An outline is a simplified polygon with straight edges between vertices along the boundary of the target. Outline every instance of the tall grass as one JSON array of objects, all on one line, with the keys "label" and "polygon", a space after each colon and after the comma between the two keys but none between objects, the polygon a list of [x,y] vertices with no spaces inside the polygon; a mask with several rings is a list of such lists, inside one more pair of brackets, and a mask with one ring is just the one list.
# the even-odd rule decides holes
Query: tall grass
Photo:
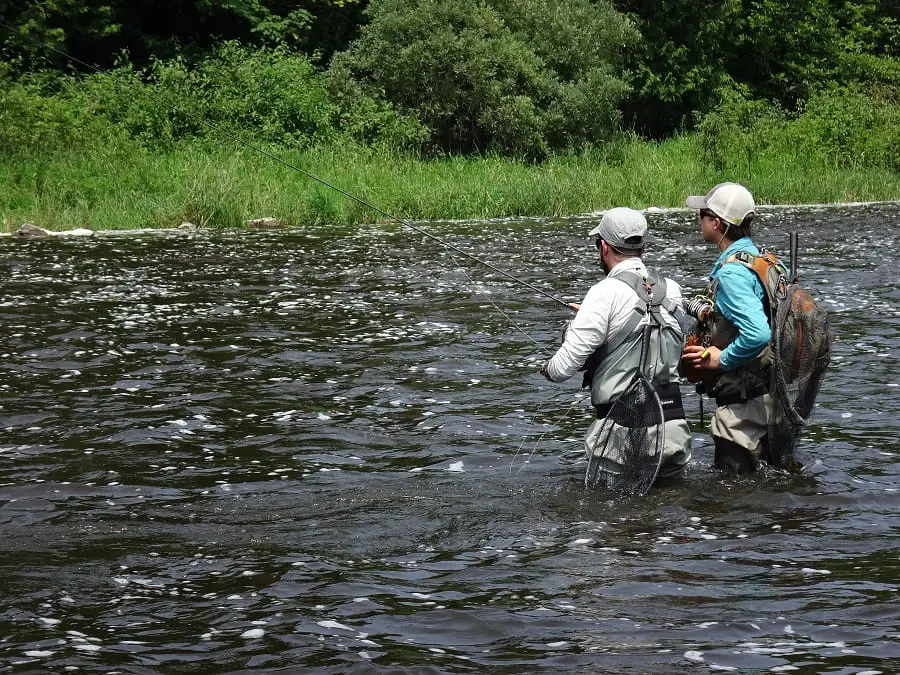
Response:
[{"label": "tall grass", "polygon": [[[900,199],[900,174],[887,168],[857,168],[799,162],[787,156],[774,154],[755,159],[744,172],[740,167],[718,171],[704,161],[699,135],[658,144],[635,141],[624,142],[617,157],[604,159],[593,153],[552,158],[540,166],[495,158],[454,158],[425,162],[405,155],[345,146],[329,146],[279,153],[280,157],[392,215],[416,219],[446,219],[568,215],[625,205],[637,208],[681,206],[685,197],[728,178],[746,183],[761,203],[815,203]],[[120,147],[11,160],[0,157],[0,212],[7,232],[26,220],[54,230],[74,228],[111,229],[175,227],[186,220],[207,227],[239,227],[250,218],[274,217],[293,225],[345,225],[382,220],[385,216],[313,180],[247,148],[223,147],[213,149],[199,142],[161,153]]]},{"label": "tall grass", "polygon": [[[148,84],[130,70],[94,76],[86,87],[77,82],[0,83],[0,219],[6,232],[27,221],[55,230],[74,228],[111,229],[174,227],[185,221],[208,227],[238,227],[252,218],[273,217],[293,225],[348,226],[385,219],[385,213],[411,219],[453,219],[571,215],[625,204],[636,208],[681,206],[686,194],[696,194],[725,179],[746,183],[761,204],[900,200],[900,110],[889,82],[878,97],[849,89],[827,93],[808,102],[801,114],[789,114],[763,102],[747,100],[732,91],[723,93],[721,105],[700,123],[698,132],[656,144],[624,134],[598,147],[551,157],[539,165],[497,157],[453,157],[424,161],[395,140],[407,132],[385,107],[359,109],[373,118],[362,126],[386,130],[383,136],[364,135],[366,144],[339,125],[327,130],[328,120],[339,120],[319,77],[304,60],[267,56],[250,68],[225,67],[217,62],[208,64],[200,79],[214,95],[200,107],[204,123],[186,125],[182,114],[154,104],[162,90],[168,101],[186,97],[192,89],[183,87],[189,74],[180,63],[157,67]],[[270,100],[261,102],[262,110],[250,109],[240,93],[245,85],[262,97],[261,72],[279,85],[270,91],[295,113],[289,124]],[[379,208],[370,208],[234,140],[235,135]],[[240,60],[245,52],[232,48],[219,57],[226,66]],[[215,82],[239,75],[243,84],[222,90]],[[299,77],[315,95],[294,91]]]}]

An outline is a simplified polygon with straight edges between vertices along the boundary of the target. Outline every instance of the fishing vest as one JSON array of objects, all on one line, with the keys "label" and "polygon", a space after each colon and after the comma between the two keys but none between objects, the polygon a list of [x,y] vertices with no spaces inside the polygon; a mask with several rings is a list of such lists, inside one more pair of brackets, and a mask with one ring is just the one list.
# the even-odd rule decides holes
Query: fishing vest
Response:
[{"label": "fishing vest", "polygon": [[[586,362],[583,386],[591,388],[591,400],[598,417],[605,417],[618,397],[627,389],[634,379],[640,364],[644,328],[649,321],[652,327],[645,375],[659,395],[665,420],[684,418],[679,383],[678,366],[684,342],[684,336],[676,316],[683,311],[680,304],[666,296],[666,280],[657,273],[648,270],[646,278],[635,272],[628,270],[617,274],[615,278],[629,286],[635,293],[635,304],[632,315],[626,324],[593,353]],[[671,316],[669,321],[662,312],[663,308]]]},{"label": "fishing vest", "polygon": [[[705,371],[702,381],[706,393],[715,399],[719,406],[743,402],[767,393],[770,389],[773,355],[771,344],[767,344],[751,361],[732,371]],[[709,343],[723,351],[738,337],[738,329],[734,324],[723,316],[716,303],[719,280],[715,278],[709,285],[708,295],[713,301],[713,314],[710,323]],[[758,256],[747,251],[741,250],[728,257],[722,264],[739,263],[753,271],[753,262]],[[763,307],[771,328],[771,313],[768,299],[770,290],[765,287],[766,281],[753,273],[764,285]]]}]

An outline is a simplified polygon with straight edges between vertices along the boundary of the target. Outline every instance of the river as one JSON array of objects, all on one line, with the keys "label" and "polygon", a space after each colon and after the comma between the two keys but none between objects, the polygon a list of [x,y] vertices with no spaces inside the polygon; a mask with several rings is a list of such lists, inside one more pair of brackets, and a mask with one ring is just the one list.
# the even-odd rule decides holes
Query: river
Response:
[{"label": "river", "polygon": [[[685,673],[708,672],[892,673],[900,670],[898,454],[900,450],[900,294],[894,262],[900,205],[761,208],[753,236],[785,254],[790,229],[800,233],[800,278],[829,312],[836,339],[815,415],[797,454],[806,467],[798,476],[768,469],[747,477],[724,477],[712,467],[712,448],[694,391],[682,387],[694,437],[694,457],[684,478],[637,498],[584,489],[581,439],[591,415],[577,380],[552,385],[537,370],[557,345],[566,310],[551,300],[401,225],[238,232],[153,233],[0,241],[0,429],[0,671],[22,673],[451,673],[478,672]],[[601,275],[596,251],[584,237],[599,217],[417,224],[451,244],[567,301],[577,301]],[[702,242],[694,214],[679,210],[649,213],[653,237],[646,258],[691,291],[701,291],[716,252]]]}]

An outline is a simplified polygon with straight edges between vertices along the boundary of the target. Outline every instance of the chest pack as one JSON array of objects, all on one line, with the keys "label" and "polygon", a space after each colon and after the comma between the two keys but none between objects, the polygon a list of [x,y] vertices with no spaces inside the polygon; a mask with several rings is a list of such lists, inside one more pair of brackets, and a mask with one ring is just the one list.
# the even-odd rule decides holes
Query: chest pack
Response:
[{"label": "chest pack", "polygon": [[776,395],[786,421],[790,426],[801,427],[807,423],[825,370],[830,360],[832,334],[826,313],[806,289],[790,279],[787,269],[773,253],[762,249],[758,256],[746,251],[738,251],[725,262],[741,264],[754,272],[761,282],[765,292],[764,304],[772,334],[770,345],[773,354],[771,391]]},{"label": "chest pack", "polygon": [[[614,338],[609,340],[591,355],[583,368],[585,372],[583,387],[590,387],[593,373],[599,363],[624,345],[629,344],[645,334],[644,326],[648,326],[651,330],[662,330],[676,331],[664,319],[661,312],[662,307],[673,315],[683,311],[678,303],[666,297],[667,289],[665,280],[657,273],[648,270],[647,275],[643,276],[635,272],[629,270],[617,274],[616,278],[630,287],[636,295],[639,301],[625,325]],[[644,325],[644,318],[649,316],[649,322]]]}]

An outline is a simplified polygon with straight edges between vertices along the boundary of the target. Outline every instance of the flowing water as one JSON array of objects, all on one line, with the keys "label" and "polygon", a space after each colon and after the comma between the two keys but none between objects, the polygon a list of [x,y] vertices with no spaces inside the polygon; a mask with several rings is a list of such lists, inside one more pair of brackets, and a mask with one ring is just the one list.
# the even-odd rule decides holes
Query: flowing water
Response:
[{"label": "flowing water", "polygon": [[[837,339],[813,423],[800,446],[801,476],[769,470],[745,478],[726,478],[711,467],[712,449],[693,388],[683,387],[694,434],[694,458],[684,478],[637,498],[584,489],[581,437],[591,417],[577,379],[556,386],[539,377],[538,368],[557,345],[566,308],[402,226],[187,234],[155,233],[0,241],[0,429],[0,669],[4,672],[180,673],[709,672],[891,673],[900,670],[897,471],[900,448],[900,297],[892,253],[900,247],[898,204],[762,210],[755,240],[785,253],[790,229],[800,232],[801,278],[830,312]],[[422,224],[431,233],[567,301],[577,301],[600,276],[597,254],[583,238],[598,217]],[[692,291],[700,291],[716,253],[701,241],[693,215],[676,211],[649,214],[654,240],[646,257]]]}]

